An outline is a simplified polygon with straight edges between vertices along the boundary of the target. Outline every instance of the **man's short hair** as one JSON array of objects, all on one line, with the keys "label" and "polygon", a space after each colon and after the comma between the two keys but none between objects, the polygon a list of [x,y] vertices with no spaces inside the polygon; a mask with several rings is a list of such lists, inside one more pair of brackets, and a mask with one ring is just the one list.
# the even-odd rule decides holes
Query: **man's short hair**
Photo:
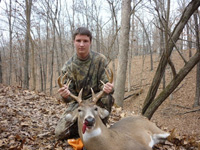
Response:
[{"label": "man's short hair", "polygon": [[89,31],[90,30],[84,27],[80,27],[76,29],[73,35],[73,40],[75,40],[76,35],[80,34],[81,35],[87,35],[90,39],[91,42],[92,40],[92,33]]}]

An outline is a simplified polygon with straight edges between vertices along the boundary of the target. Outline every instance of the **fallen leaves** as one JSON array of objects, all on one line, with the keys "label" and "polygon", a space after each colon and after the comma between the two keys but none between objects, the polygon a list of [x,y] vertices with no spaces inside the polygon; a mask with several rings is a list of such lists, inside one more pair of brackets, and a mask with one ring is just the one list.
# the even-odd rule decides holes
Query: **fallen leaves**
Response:
[{"label": "fallen leaves", "polygon": [[0,88],[0,132],[1,130],[0,139],[0,149],[19,150],[29,149],[27,150],[36,149],[51,149],[55,147],[56,141],[54,135],[54,129],[59,118],[65,109],[66,105],[63,104],[57,105],[57,100],[44,95],[43,93],[39,94],[32,91],[24,90],[14,87],[8,87],[1,85]]}]

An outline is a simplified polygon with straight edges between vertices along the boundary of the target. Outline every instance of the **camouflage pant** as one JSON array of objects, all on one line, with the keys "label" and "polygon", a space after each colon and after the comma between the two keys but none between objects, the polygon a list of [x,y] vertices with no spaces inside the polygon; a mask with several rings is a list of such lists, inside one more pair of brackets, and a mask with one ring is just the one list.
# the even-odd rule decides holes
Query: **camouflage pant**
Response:
[{"label": "camouflage pant", "polygon": [[[70,112],[75,110],[78,106],[78,103],[71,103],[70,105],[61,117],[57,124],[56,129],[55,127],[55,132],[56,138],[61,139],[59,140],[74,138],[78,138],[79,136],[78,132],[78,128],[77,119],[75,122],[71,122],[67,121],[65,116]],[[108,110],[110,112],[111,112],[112,106],[114,103],[114,99],[111,95],[107,95],[107,96],[101,98],[97,103],[97,105]],[[109,116],[102,120],[104,124],[106,124],[108,120]]]}]

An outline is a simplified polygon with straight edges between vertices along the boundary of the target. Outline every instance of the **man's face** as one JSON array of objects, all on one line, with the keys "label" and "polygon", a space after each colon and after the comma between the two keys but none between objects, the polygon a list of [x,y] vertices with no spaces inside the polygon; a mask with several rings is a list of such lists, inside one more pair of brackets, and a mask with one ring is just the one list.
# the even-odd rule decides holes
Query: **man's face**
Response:
[{"label": "man's face", "polygon": [[90,38],[86,35],[82,35],[78,34],[78,36],[77,34],[74,40],[74,45],[76,49],[76,52],[79,58],[83,59],[87,58],[87,57],[89,54],[91,43]]}]

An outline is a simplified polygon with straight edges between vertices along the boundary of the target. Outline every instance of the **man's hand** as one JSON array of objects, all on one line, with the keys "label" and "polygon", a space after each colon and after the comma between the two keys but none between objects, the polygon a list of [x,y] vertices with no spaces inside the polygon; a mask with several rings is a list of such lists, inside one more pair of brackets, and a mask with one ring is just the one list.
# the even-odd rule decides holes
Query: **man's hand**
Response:
[{"label": "man's hand", "polygon": [[58,92],[63,98],[67,98],[70,94],[70,90],[69,92],[67,85],[65,85],[59,89]]},{"label": "man's hand", "polygon": [[114,84],[112,83],[106,82],[108,83],[104,84],[103,91],[108,94],[112,92],[113,90]]}]

